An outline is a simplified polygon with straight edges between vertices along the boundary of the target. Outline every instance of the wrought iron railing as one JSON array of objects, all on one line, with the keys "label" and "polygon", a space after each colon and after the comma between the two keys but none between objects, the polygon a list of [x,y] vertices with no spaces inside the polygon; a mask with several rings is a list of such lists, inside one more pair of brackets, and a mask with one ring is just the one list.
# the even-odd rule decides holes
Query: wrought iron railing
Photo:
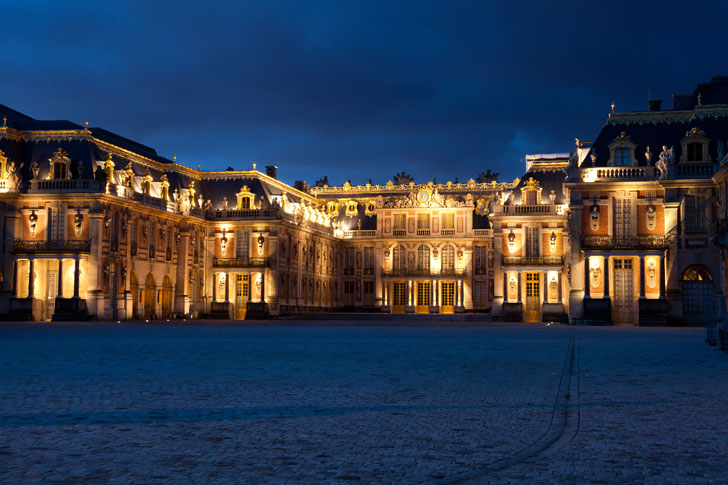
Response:
[{"label": "wrought iron railing", "polygon": [[95,179],[51,179],[49,180],[30,180],[29,189],[29,193],[50,192],[96,192],[100,191],[100,185]]},{"label": "wrought iron railing", "polygon": [[269,266],[269,258],[213,258],[213,267],[222,268],[258,267],[264,267]]},{"label": "wrought iron railing", "polygon": [[525,257],[518,256],[503,256],[503,265],[520,266],[543,266],[548,265],[550,266],[562,264],[562,257],[558,256]]},{"label": "wrought iron railing", "polygon": [[465,273],[464,269],[460,268],[449,268],[437,270],[433,269],[421,269],[399,268],[393,269],[386,269],[382,271],[383,276],[396,276],[394,277],[403,276],[420,276],[424,277],[431,276],[455,276],[464,275]]},{"label": "wrought iron railing", "polygon": [[61,240],[39,241],[27,241],[16,239],[14,243],[14,249],[16,253],[42,253],[65,252],[82,253],[89,252],[90,245],[88,240]]},{"label": "wrought iron railing", "polygon": [[668,249],[670,244],[670,237],[661,235],[641,235],[637,236],[623,237],[601,236],[583,236],[582,249]]}]

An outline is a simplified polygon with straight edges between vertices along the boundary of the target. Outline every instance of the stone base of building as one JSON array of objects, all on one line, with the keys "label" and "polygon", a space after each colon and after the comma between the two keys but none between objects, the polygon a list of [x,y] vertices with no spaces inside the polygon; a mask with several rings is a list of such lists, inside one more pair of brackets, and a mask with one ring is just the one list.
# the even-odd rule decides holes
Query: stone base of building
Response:
[{"label": "stone base of building", "polygon": [[431,305],[429,308],[429,313],[439,313],[439,306],[435,305]]},{"label": "stone base of building", "polygon": [[667,299],[645,299],[643,298],[639,300],[639,326],[662,326],[667,325],[669,313],[669,305]]},{"label": "stone base of building", "polygon": [[11,298],[9,301],[9,307],[7,315],[7,320],[14,321],[34,321],[33,312],[33,299],[25,298]]},{"label": "stone base of building", "polygon": [[[232,319],[232,303],[228,302],[211,302],[211,309],[210,314],[212,318],[217,319]],[[250,305],[250,302],[247,303]]]},{"label": "stone base of building", "polygon": [[607,297],[594,299],[590,298],[584,298],[583,303],[584,312],[582,321],[580,323],[584,325],[611,325],[611,299]]},{"label": "stone base of building", "polygon": [[246,319],[264,319],[270,317],[267,303],[263,302],[256,302],[248,301],[246,311]]},{"label": "stone base of building", "polygon": [[55,298],[55,309],[52,317],[52,321],[86,321],[91,318],[87,307],[86,300],[81,298]]},{"label": "stone base of building", "polygon": [[520,301],[519,303],[503,303],[502,309],[503,313],[503,317],[504,321],[517,322],[522,322],[524,318],[523,305]]},{"label": "stone base of building", "polygon": [[547,322],[561,322],[565,315],[564,308],[562,303],[544,303],[542,307],[542,321]]}]

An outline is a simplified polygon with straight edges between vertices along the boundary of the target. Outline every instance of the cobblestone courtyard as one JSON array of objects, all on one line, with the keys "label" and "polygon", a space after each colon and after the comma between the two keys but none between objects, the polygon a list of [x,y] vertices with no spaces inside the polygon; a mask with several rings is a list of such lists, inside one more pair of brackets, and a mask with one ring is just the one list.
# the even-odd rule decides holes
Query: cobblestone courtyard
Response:
[{"label": "cobblestone courtyard", "polygon": [[179,483],[195,482],[298,483],[388,482],[419,483],[722,483],[728,482],[728,356],[706,345],[702,329],[540,326],[437,327],[433,326],[338,326],[306,321],[306,325],[83,324],[0,325],[0,483],[38,482]]}]

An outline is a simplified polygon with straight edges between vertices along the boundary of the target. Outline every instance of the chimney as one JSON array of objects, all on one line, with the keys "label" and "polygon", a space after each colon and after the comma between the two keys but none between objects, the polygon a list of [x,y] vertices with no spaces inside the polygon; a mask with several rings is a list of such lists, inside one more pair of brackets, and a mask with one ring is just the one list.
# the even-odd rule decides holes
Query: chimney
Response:
[{"label": "chimney", "polygon": [[265,167],[266,171],[266,175],[272,178],[276,179],[277,177],[277,166],[273,165],[270,165]]},{"label": "chimney", "polygon": [[673,94],[673,110],[689,110],[693,108],[692,99],[692,95],[682,94]]},{"label": "chimney", "polygon": [[649,111],[652,112],[657,112],[661,111],[661,104],[662,100],[650,100],[648,101],[649,107]]},{"label": "chimney", "polygon": [[306,191],[306,182],[303,180],[298,180],[294,182],[294,188],[300,191]]}]

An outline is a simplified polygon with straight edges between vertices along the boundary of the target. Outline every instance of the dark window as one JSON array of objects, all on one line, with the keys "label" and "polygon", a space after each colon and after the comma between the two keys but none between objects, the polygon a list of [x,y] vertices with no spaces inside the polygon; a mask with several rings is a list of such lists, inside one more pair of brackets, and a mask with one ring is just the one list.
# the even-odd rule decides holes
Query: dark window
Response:
[{"label": "dark window", "polygon": [[630,150],[625,148],[615,150],[615,166],[627,166],[631,165],[630,156]]},{"label": "dark window", "polygon": [[700,143],[691,143],[687,145],[687,161],[692,162],[703,162],[703,145]]}]

